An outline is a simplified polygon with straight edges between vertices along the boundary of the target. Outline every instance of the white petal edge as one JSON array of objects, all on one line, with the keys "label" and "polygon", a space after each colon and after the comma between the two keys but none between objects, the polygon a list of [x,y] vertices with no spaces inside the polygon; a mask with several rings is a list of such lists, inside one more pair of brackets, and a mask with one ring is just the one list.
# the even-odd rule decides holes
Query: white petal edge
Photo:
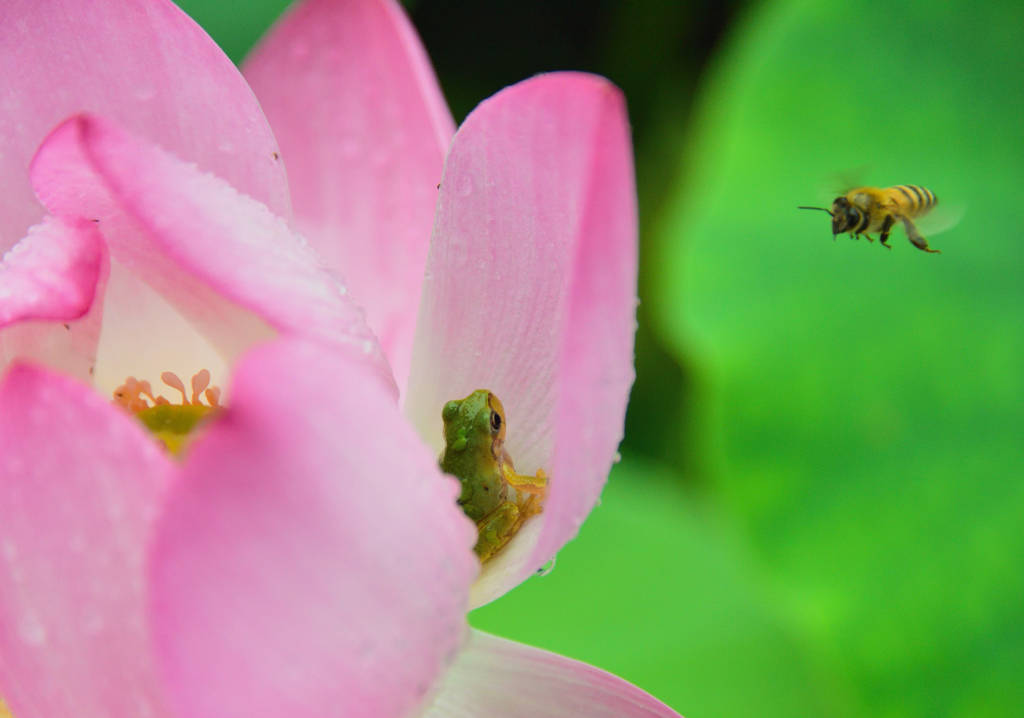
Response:
[{"label": "white petal edge", "polygon": [[678,718],[679,714],[646,692],[606,671],[572,659],[474,630],[455,664],[438,689],[432,704],[423,714],[423,718],[606,718]]}]

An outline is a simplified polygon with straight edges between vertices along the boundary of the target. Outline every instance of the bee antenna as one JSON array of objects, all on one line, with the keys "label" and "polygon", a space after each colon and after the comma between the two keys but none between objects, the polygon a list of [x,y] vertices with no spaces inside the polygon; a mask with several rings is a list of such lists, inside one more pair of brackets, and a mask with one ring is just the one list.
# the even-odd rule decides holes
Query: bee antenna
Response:
[{"label": "bee antenna", "polygon": [[797,208],[800,209],[815,210],[824,211],[831,215],[829,216],[834,216],[833,212],[829,210],[824,208],[812,207],[801,207],[803,206]]}]

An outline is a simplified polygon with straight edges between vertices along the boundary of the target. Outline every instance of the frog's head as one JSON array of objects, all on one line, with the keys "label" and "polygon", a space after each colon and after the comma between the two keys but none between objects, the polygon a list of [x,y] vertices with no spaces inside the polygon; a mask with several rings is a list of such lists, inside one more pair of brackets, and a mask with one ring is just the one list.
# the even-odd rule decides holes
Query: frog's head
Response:
[{"label": "frog's head", "polygon": [[487,451],[493,460],[499,461],[502,454],[505,435],[505,418],[503,406],[498,398],[488,390],[478,390],[461,400],[447,401],[442,411],[446,449],[456,452],[470,451],[474,453]]}]

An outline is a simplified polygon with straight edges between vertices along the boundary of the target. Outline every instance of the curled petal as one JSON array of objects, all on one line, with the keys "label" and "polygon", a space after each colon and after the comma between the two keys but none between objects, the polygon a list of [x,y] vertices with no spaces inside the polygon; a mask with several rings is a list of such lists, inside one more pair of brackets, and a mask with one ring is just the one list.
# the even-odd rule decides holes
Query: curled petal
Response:
[{"label": "curled petal", "polygon": [[0,85],[3,89],[3,120],[0,124],[0,251],[10,248],[45,213],[35,200],[25,170],[39,143],[55,125],[72,114],[88,110],[113,117],[135,132],[222,177],[238,189],[269,205],[276,214],[289,217],[287,182],[280,162],[274,159],[277,145],[257,102],[236,68],[204,31],[174,4],[165,0],[5,0],[0,5]]},{"label": "curled petal", "polygon": [[346,295],[345,289],[297,234],[259,202],[238,193],[224,181],[180,161],[102,118],[85,115],[70,119],[55,130],[42,145],[32,165],[32,181],[42,202],[58,216],[96,216],[113,258],[152,287],[179,310],[229,360],[276,332],[304,337],[375,358],[381,380],[393,385],[389,368],[363,316]]},{"label": "curled petal", "polygon": [[517,718],[524,715],[536,718],[678,718],[678,713],[640,689],[605,671],[577,661],[473,630],[470,640],[442,685],[431,708],[424,714],[424,718],[472,718],[478,716],[493,718]]},{"label": "curled petal", "polygon": [[533,78],[507,89],[481,104],[458,130],[447,159],[417,329],[406,411],[426,441],[440,451],[441,409],[445,402],[482,388],[494,390],[506,407],[507,448],[521,474],[543,469],[552,477],[543,515],[528,522],[521,533],[487,566],[474,589],[473,606],[493,600],[541,566],[573,537],[600,494],[621,438],[626,404],[633,377],[633,340],[636,302],[637,226],[632,150],[623,94],[603,78],[577,73],[557,73]]},{"label": "curled petal", "polygon": [[191,449],[183,480],[172,494],[151,559],[152,618],[167,694],[179,715],[230,718],[300,718],[331,715],[397,717],[409,714],[457,651],[463,632],[468,588],[478,569],[471,550],[476,531],[455,506],[457,483],[439,473],[435,460],[399,412],[389,394],[367,377],[367,366],[314,345],[283,340],[256,349],[240,361],[233,382],[231,404]]},{"label": "curled petal", "polygon": [[88,381],[95,363],[103,310],[103,297],[108,271],[107,250],[94,224],[83,220],[63,221],[48,217],[8,252],[0,266],[0,367],[5,367],[16,359],[30,359]]},{"label": "curled petal", "polygon": [[142,575],[144,552],[153,521],[172,477],[171,463],[133,420],[107,403],[90,388],[66,377],[24,365],[15,365],[0,386],[0,602],[0,692],[18,718],[136,718],[140,715],[165,716],[146,630]]},{"label": "curled petal", "polygon": [[423,47],[400,5],[393,0],[307,0],[291,10],[244,63],[244,73],[272,125],[287,164],[297,226],[332,268],[340,271],[357,302],[366,309],[368,322],[381,341],[403,392],[408,373],[412,340],[444,158],[455,127]]},{"label": "curled petal", "polygon": [[48,219],[30,230],[28,235],[4,256],[0,269],[0,329],[23,320],[65,321],[79,318],[87,312],[92,304],[101,271],[103,251],[102,241],[93,223],[82,220],[63,222],[59,220]]}]

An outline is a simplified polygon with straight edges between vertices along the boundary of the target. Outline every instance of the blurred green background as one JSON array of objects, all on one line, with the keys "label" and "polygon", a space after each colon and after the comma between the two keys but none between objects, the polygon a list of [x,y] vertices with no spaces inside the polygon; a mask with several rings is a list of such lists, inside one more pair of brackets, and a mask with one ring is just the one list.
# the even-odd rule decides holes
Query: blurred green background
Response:
[{"label": "blurred green background", "polygon": [[[637,370],[622,456],[599,506],[548,576],[537,577],[470,617],[476,627],[600,665],[643,687],[690,718],[749,716],[1024,716],[1024,5],[1018,0],[987,2],[832,1],[698,2],[663,0],[418,0],[406,3],[435,65],[457,121],[493,91],[543,70],[582,69],[605,74],[626,90],[634,128],[642,231],[641,299]],[[845,181],[882,186],[911,183],[929,187],[946,205],[968,208],[957,227],[929,239],[942,255],[920,253],[895,231],[892,250],[843,237],[833,243],[825,214],[796,211],[797,205],[829,203]],[[180,0],[237,62],[287,3],[280,0]]]}]

